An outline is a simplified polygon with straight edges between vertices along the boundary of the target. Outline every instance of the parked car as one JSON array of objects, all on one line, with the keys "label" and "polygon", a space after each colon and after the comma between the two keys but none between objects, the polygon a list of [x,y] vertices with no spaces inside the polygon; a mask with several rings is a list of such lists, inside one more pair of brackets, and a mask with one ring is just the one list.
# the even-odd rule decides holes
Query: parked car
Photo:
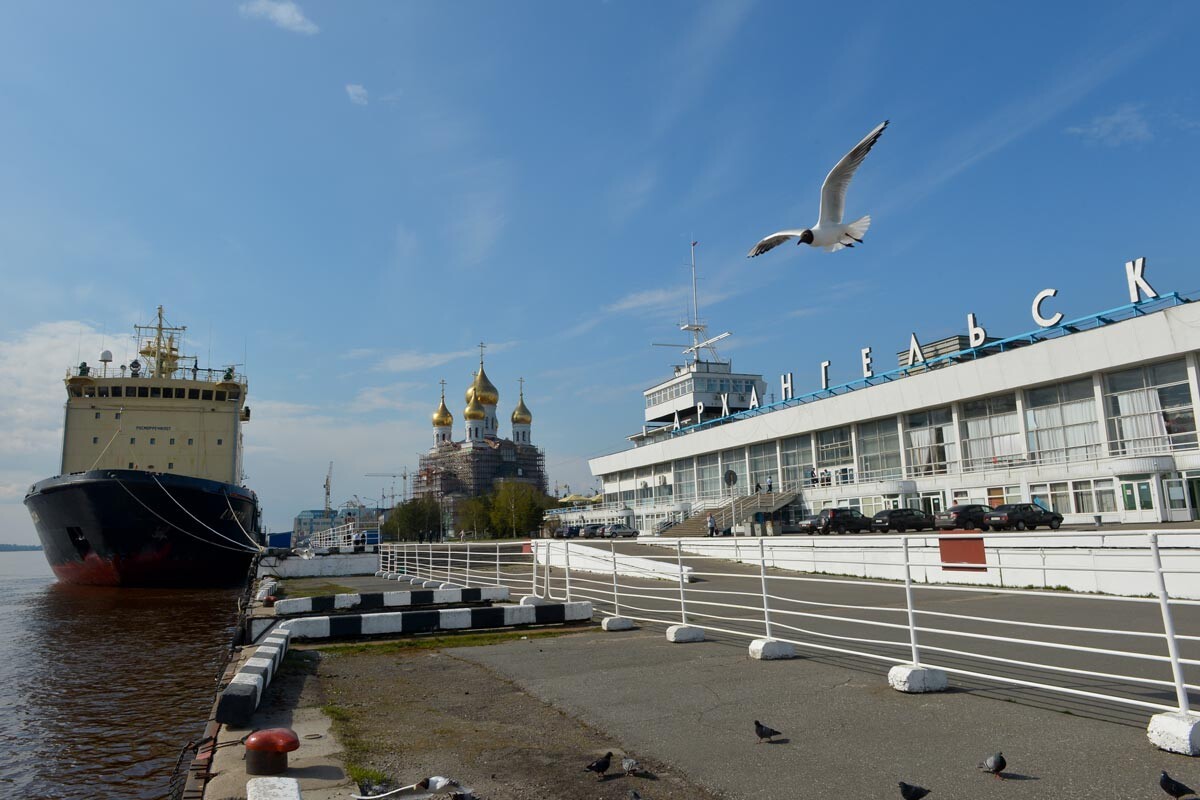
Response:
[{"label": "parked car", "polygon": [[580,526],[562,526],[553,533],[554,538],[564,539],[577,538],[580,534]]},{"label": "parked car", "polygon": [[638,530],[622,523],[616,523],[605,526],[602,535],[606,538],[631,538],[638,536]]},{"label": "parked car", "polygon": [[855,509],[843,508],[825,508],[818,515],[814,527],[815,532],[822,534],[836,533],[843,534],[849,531],[858,533],[871,529],[871,519],[865,516]]},{"label": "parked car", "polygon": [[804,517],[799,519],[793,524],[796,532],[812,534],[817,530],[821,518],[819,514]]},{"label": "parked car", "polygon": [[604,526],[600,524],[588,524],[583,526],[580,532],[580,537],[589,539],[593,538],[602,537],[603,535]]},{"label": "parked car", "polygon": [[995,530],[1034,530],[1040,525],[1045,525],[1053,530],[1057,530],[1061,526],[1063,519],[1062,515],[1045,509],[1038,505],[1031,503],[1001,505],[985,516],[985,522]]},{"label": "parked car", "polygon": [[986,521],[985,516],[993,511],[992,506],[975,504],[966,504],[953,506],[935,515],[934,521],[936,528],[952,530],[956,529],[989,531],[989,525]]},{"label": "parked car", "polygon": [[871,520],[871,530],[885,532],[893,530],[900,534],[906,531],[922,531],[928,528],[933,531],[933,518],[918,508],[888,508],[877,513]]}]

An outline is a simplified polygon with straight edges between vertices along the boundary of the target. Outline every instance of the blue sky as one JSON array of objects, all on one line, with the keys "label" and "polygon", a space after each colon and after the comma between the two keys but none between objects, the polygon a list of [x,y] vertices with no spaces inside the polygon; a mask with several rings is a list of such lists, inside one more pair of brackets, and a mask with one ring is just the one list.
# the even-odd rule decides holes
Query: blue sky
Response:
[{"label": "blue sky", "polygon": [[[855,4],[852,12],[827,4],[720,2],[333,3],[238,0],[185,3],[11,3],[0,6],[0,192],[0,366],[10,382],[0,417],[0,542],[35,540],[20,498],[30,482],[58,472],[63,368],[109,345],[121,359],[131,328],[162,303],[173,321],[189,325],[191,350],[216,363],[245,362],[251,381],[246,470],[274,529],[287,527],[297,509],[319,506],[327,462],[334,461],[334,499],[377,497],[390,481],[363,475],[412,467],[431,439],[429,419],[443,377],[456,423],[481,339],[506,423],[522,377],[552,482],[590,489],[586,458],[618,449],[641,422],[641,390],[665,376],[676,355],[650,344],[669,340],[689,301],[688,243],[697,238],[702,316],[732,335],[725,350],[740,370],[796,373],[797,392],[816,387],[824,358],[835,382],[858,376],[860,347],[873,346],[878,370],[916,333],[924,341],[963,331],[969,310],[996,336],[1030,330],[1029,301],[1042,287],[1060,289],[1051,309],[1078,316],[1127,302],[1122,262],[1142,255],[1158,291],[1200,289],[1195,260],[1200,204],[1200,50],[1193,46],[1200,10],[1194,3]],[[865,246],[833,254],[785,246],[750,262],[744,254],[765,233],[815,222],[820,182],[836,160],[883,118],[892,123],[853,181],[846,216],[873,215]]]}]

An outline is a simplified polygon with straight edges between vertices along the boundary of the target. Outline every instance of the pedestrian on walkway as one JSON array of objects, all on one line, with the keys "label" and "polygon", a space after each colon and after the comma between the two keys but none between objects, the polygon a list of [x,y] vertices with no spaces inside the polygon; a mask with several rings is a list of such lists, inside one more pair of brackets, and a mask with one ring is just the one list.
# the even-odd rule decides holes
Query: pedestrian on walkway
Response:
[{"label": "pedestrian on walkway", "polygon": [[761,483],[757,482],[756,482],[754,491],[756,494],[761,492],[762,488]]},{"label": "pedestrian on walkway", "polygon": [[768,494],[773,492],[773,477],[769,475],[767,478],[767,486],[766,490]]},{"label": "pedestrian on walkway", "polygon": [[716,526],[715,519],[712,513],[710,512],[707,517],[707,522],[708,536],[713,538],[716,534]]}]

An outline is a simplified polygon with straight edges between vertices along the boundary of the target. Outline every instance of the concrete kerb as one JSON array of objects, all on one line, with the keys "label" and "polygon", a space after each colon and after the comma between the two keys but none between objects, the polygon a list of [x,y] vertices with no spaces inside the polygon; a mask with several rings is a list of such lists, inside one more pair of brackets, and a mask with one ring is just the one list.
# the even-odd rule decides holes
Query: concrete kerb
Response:
[{"label": "concrete kerb", "polygon": [[615,616],[603,618],[601,625],[603,631],[627,631],[635,628],[635,624],[633,620],[626,617]]},{"label": "concrete kerb", "polygon": [[1148,739],[1158,748],[1170,752],[1193,756],[1200,756],[1200,714],[1193,712],[1170,712],[1154,715],[1151,719],[1147,732]]},{"label": "concrete kerb", "polygon": [[413,589],[415,590],[350,594],[343,594],[279,600],[275,605],[276,616],[292,616],[341,610],[358,609],[363,611],[410,606],[486,602],[501,602],[509,599],[508,587],[487,587],[465,588],[440,586],[432,590]]},{"label": "concrete kerb", "polygon": [[275,628],[254,651],[253,655],[244,662],[218,697],[215,715],[216,722],[227,725],[243,725],[257,708],[267,687],[280,668],[293,634],[281,624]]},{"label": "concrete kerb", "polygon": [[680,624],[667,627],[666,635],[667,641],[675,643],[681,643],[702,642],[705,638],[704,630],[698,627]]},{"label": "concrete kerb", "polygon": [[792,643],[775,639],[763,638],[753,640],[749,646],[749,655],[752,659],[761,660],[774,660],[791,659],[796,657],[796,649]]},{"label": "concrete kerb", "polygon": [[899,664],[892,667],[888,673],[888,682],[893,689],[906,693],[922,693],[944,691],[948,685],[948,677],[944,671],[930,667],[923,667],[912,664]]},{"label": "concrete kerb", "polygon": [[281,624],[295,639],[350,638],[365,635],[429,633],[444,630],[484,629],[530,625],[558,624],[587,621],[592,618],[592,603],[584,602],[530,605],[510,605],[463,609],[438,609],[296,618]]},{"label": "concrete kerb", "polygon": [[299,783],[295,778],[273,777],[257,777],[249,780],[246,785],[247,800],[301,800],[302,796]]}]

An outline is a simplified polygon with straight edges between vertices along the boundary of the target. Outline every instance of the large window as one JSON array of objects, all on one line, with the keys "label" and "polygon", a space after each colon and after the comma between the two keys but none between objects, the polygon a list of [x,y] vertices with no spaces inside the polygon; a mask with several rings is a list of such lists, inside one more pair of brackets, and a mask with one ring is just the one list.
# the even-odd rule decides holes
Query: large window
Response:
[{"label": "large window", "polygon": [[1094,459],[1100,457],[1100,431],[1096,420],[1095,399],[1091,378],[1028,390],[1025,395],[1025,412],[1029,452],[1032,459],[1040,463],[1051,463]]},{"label": "large window", "polygon": [[778,481],[778,462],[775,441],[749,446],[749,456],[750,476],[749,483],[750,487],[760,484],[765,488],[768,476],[774,481]]},{"label": "large window", "polygon": [[838,428],[821,431],[817,433],[817,467],[841,465],[852,461],[852,454],[851,433],[848,425]]},{"label": "large window", "polygon": [[[748,482],[747,477],[746,451],[744,447],[724,451],[721,455],[722,487],[729,491],[737,493],[743,493],[752,490],[753,484]],[[735,484],[731,487],[724,487],[725,473],[732,471],[737,475]]]},{"label": "large window", "polygon": [[703,500],[716,499],[721,493],[719,458],[716,452],[696,457],[696,470],[699,498]]},{"label": "large window", "polygon": [[783,439],[780,443],[780,452],[783,484],[791,489],[804,484],[806,480],[812,473],[812,455],[810,434]]},{"label": "large window", "polygon": [[911,413],[906,418],[905,444],[908,458],[908,473],[909,477],[936,474],[945,474],[956,469],[956,446],[953,432],[952,413],[949,407]]},{"label": "large window", "polygon": [[674,461],[673,468],[674,473],[673,478],[675,496],[678,501],[691,501],[695,496],[695,468],[693,459],[687,458]]},{"label": "large window", "polygon": [[1184,359],[1111,373],[1105,376],[1106,387],[1105,402],[1111,454],[1118,455],[1168,451],[1197,447],[1196,427]]},{"label": "large window", "polygon": [[1015,394],[1010,393],[963,403],[960,411],[962,434],[963,462],[965,471],[983,470],[1018,462],[1024,459]]},{"label": "large window", "polygon": [[1074,501],[1075,512],[1083,514],[1107,512],[1116,512],[1115,494],[1112,479],[1097,479],[1093,480],[1072,481],[1071,485]]},{"label": "large window", "polygon": [[901,477],[902,472],[897,421],[893,416],[885,419],[859,424],[858,429],[858,463],[859,479],[863,481],[892,479]]},{"label": "large window", "polygon": [[1031,484],[1030,489],[1031,501],[1060,514],[1072,513],[1071,498],[1067,482],[1056,482],[1047,484]]}]

